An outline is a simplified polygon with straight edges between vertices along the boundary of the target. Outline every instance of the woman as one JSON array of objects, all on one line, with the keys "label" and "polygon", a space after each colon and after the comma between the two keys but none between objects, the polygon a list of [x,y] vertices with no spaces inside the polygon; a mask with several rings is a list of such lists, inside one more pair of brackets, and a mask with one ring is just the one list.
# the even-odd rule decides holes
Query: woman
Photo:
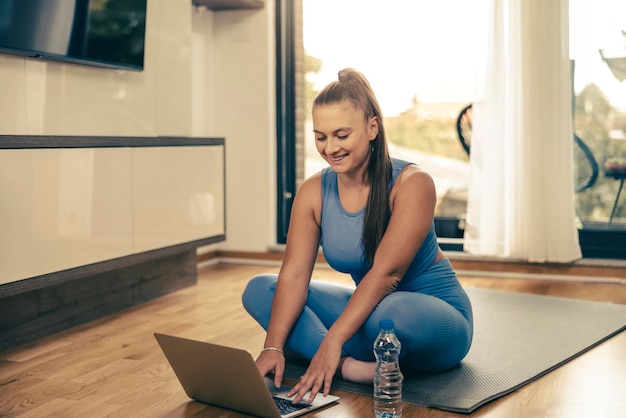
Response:
[{"label": "woman", "polygon": [[[298,192],[293,205],[284,258],[279,274],[257,276],[248,283],[242,298],[244,307],[267,331],[264,348],[256,361],[259,372],[264,376],[273,372],[275,385],[280,386],[285,366],[284,350],[288,349],[311,361],[308,369],[290,393],[298,403],[310,389],[309,403],[321,389],[327,396],[334,376],[357,382],[373,382],[375,366],[373,343],[378,333],[379,319],[394,319],[395,330],[402,344],[401,364],[405,372],[439,372],[457,365],[469,350],[473,329],[471,305],[450,264],[438,245],[434,229],[435,188],[431,177],[414,164],[390,158],[385,137],[382,115],[376,98],[367,80],[353,68],[339,71],[339,79],[326,87],[314,99],[312,114],[317,150],[330,166],[305,181]],[[336,270],[351,274],[356,285],[353,289],[310,279],[320,243],[328,264]]]}]

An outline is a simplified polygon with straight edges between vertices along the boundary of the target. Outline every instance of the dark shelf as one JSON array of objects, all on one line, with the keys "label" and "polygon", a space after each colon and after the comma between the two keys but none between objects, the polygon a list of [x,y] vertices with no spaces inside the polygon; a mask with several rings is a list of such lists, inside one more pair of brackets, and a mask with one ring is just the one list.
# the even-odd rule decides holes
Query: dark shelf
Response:
[{"label": "dark shelf", "polygon": [[211,10],[216,11],[228,10],[247,9],[262,9],[264,6],[264,0],[192,0],[192,3],[197,6],[204,6]]}]

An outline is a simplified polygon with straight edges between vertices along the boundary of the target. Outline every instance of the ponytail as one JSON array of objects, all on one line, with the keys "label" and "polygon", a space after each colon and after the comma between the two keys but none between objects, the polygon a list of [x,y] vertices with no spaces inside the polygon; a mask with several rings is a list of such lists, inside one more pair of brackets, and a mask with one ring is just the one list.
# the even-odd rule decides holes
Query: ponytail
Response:
[{"label": "ponytail", "polygon": [[347,101],[356,109],[363,111],[365,121],[369,121],[373,116],[378,119],[378,133],[375,139],[371,142],[371,153],[368,166],[364,174],[363,181],[370,184],[370,190],[365,209],[362,236],[365,256],[371,267],[373,263],[375,254],[388,225],[390,214],[389,187],[392,177],[392,167],[386,140],[381,109],[374,93],[367,79],[359,72],[353,69],[348,68],[341,70],[338,74],[338,80],[331,83],[322,90],[314,99],[313,106],[334,104]]}]

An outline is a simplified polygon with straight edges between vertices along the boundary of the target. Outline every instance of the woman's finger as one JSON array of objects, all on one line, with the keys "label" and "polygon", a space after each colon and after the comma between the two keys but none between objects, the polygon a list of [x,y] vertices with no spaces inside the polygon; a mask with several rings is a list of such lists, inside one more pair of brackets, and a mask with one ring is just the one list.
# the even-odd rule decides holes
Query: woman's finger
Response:
[{"label": "woman's finger", "polygon": [[274,371],[274,384],[276,388],[280,388],[282,384],[283,377],[284,373],[285,365],[284,357],[281,362],[280,360],[275,366]]}]

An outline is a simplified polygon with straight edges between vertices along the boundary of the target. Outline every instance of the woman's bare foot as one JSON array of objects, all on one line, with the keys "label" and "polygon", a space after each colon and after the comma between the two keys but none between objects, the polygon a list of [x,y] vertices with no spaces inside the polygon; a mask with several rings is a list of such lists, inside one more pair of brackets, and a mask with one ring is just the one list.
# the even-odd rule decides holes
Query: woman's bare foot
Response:
[{"label": "woman's bare foot", "polygon": [[344,362],[350,357],[344,356],[346,357],[341,357],[336,371],[335,373],[335,377],[337,377],[341,379],[344,379],[343,374],[343,368]]},{"label": "woman's bare foot", "polygon": [[371,384],[374,378],[376,363],[374,362],[368,362],[357,360],[351,357],[346,357],[340,365],[340,374],[343,379],[351,382]]}]

